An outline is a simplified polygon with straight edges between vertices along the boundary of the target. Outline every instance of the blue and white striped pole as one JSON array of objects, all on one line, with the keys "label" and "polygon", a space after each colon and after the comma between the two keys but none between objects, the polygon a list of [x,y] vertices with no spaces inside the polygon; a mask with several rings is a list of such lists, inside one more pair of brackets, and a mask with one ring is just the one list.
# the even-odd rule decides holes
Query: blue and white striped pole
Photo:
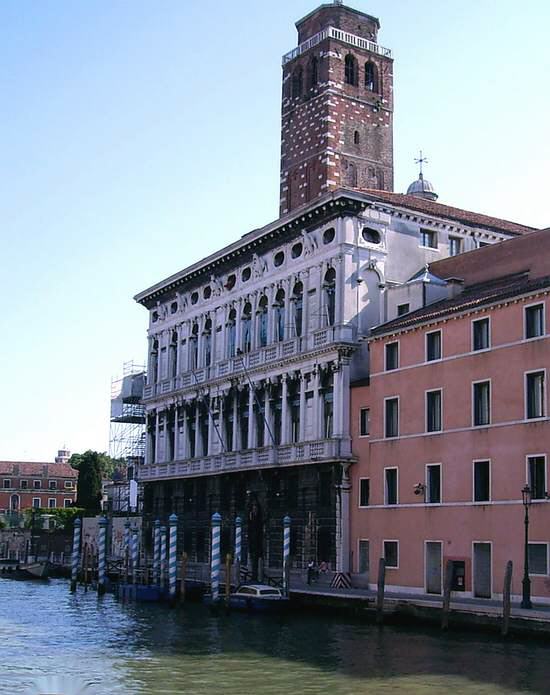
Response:
[{"label": "blue and white striped pole", "polygon": [[158,585],[160,578],[160,541],[161,543],[160,534],[160,520],[156,519],[154,523],[153,548],[153,573],[154,575],[153,580],[154,584]]},{"label": "blue and white striped pole", "polygon": [[177,527],[178,519],[176,514],[172,514],[169,518],[169,594],[171,603],[175,606],[177,571]]},{"label": "blue and white striped pole", "polygon": [[287,514],[283,520],[284,531],[283,534],[283,592],[288,595],[289,585],[289,568],[290,546],[290,539],[291,519]]},{"label": "blue and white striped pole", "polygon": [[138,530],[135,526],[132,530],[132,543],[131,547],[132,565],[132,580],[134,585],[137,584],[138,553]]},{"label": "blue and white striped pole", "polygon": [[219,513],[215,512],[212,517],[211,562],[211,586],[212,604],[217,603],[219,596],[220,555],[220,543],[221,521],[221,517]]},{"label": "blue and white striped pole", "polygon": [[242,521],[241,517],[237,516],[235,520],[235,561],[234,559],[235,567],[235,585],[239,587],[240,581],[240,571],[242,552]]},{"label": "blue and white striped pole", "polygon": [[130,551],[130,522],[128,519],[124,524],[124,536],[123,553],[123,557],[125,560]]},{"label": "blue and white striped pole", "polygon": [[74,522],[73,544],[72,553],[71,580],[70,588],[71,592],[76,591],[78,574],[78,568],[80,556],[80,550],[81,528],[82,522],[80,518],[76,518]]},{"label": "blue and white striped pole", "polygon": [[162,592],[165,590],[165,573],[166,569],[167,549],[167,530],[165,526],[161,526],[160,531],[160,588]]},{"label": "blue and white striped pole", "polygon": [[106,567],[106,542],[107,528],[108,520],[104,517],[99,518],[99,530],[98,553],[98,595],[101,595],[105,593]]}]

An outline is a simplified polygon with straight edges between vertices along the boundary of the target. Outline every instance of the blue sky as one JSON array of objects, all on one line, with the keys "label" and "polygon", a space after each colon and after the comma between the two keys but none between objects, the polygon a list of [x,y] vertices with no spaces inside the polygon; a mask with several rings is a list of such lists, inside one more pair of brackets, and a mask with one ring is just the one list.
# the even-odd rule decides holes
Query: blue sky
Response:
[{"label": "blue sky", "polygon": [[[1,286],[4,302],[0,318],[0,459],[50,460],[62,444],[74,451],[108,448],[110,380],[127,360],[145,360],[147,314],[131,300],[134,294],[249,231],[278,217],[281,55],[296,45],[294,22],[315,7],[313,2],[281,0],[276,3],[166,0],[75,3],[64,0],[4,0],[0,5],[1,178],[0,183]],[[550,6],[545,0],[472,0],[411,3],[404,0],[358,0],[353,6],[381,18],[380,43],[393,49],[395,61],[395,189],[402,192],[417,174],[413,160],[420,147],[430,158],[425,173],[440,193],[440,201],[541,227],[550,225],[548,198],[550,49],[547,40]]]}]

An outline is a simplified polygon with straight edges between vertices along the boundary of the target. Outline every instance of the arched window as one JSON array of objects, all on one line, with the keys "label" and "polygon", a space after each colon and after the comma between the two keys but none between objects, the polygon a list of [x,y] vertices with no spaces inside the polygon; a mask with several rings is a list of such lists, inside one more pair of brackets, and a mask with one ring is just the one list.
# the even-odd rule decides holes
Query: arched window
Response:
[{"label": "arched window", "polygon": [[239,432],[240,440],[240,449],[247,449],[248,447],[249,412],[248,403],[249,405],[249,394],[247,390],[243,390],[240,394],[238,401]]},{"label": "arched window", "polygon": [[20,500],[19,495],[15,494],[14,493],[11,497],[10,502],[10,507],[12,512],[17,512],[19,509],[19,504]]},{"label": "arched window", "polygon": [[159,355],[159,344],[158,340],[154,340],[150,358],[151,362],[151,377],[153,383],[157,383],[158,379]]},{"label": "arched window", "polygon": [[302,96],[303,84],[303,70],[301,66],[299,66],[292,72],[292,98],[296,98]]},{"label": "arched window", "polygon": [[236,313],[235,309],[231,309],[228,316],[227,329],[227,357],[234,357],[236,352]]},{"label": "arched window", "polygon": [[354,133],[354,144],[357,145],[360,143],[360,136],[359,131],[355,130]]},{"label": "arched window", "polygon": [[197,403],[195,400],[189,408],[188,413],[188,418],[189,440],[188,442],[189,446],[189,458],[195,458],[196,454],[196,415]]},{"label": "arched window", "polygon": [[358,80],[358,76],[357,61],[352,54],[347,54],[345,58],[345,82],[350,85],[357,86]]},{"label": "arched window", "polygon": [[192,370],[196,369],[197,365],[198,338],[199,327],[197,323],[193,323],[191,334],[189,341],[189,369]]},{"label": "arched window", "polygon": [[275,311],[275,333],[274,337],[275,341],[279,342],[284,340],[284,315],[285,293],[283,289],[279,289],[276,294],[274,307]]},{"label": "arched window", "polygon": [[365,88],[370,91],[377,92],[379,91],[378,86],[378,71],[376,66],[373,62],[369,61],[365,63]]},{"label": "arched window", "polygon": [[303,286],[301,282],[297,282],[293,289],[294,317],[294,325],[295,335],[299,337],[302,335],[303,309]]},{"label": "arched window", "polygon": [[324,316],[327,326],[334,326],[335,322],[335,300],[336,278],[336,274],[334,268],[329,268],[325,274],[323,286],[324,293],[325,307]]},{"label": "arched window", "polygon": [[310,60],[308,68],[308,85],[310,89],[314,88],[317,85],[318,81],[319,59],[314,55]]},{"label": "arched window", "polygon": [[258,346],[263,347],[267,346],[268,332],[268,301],[265,295],[260,298],[258,305]]},{"label": "arched window", "polygon": [[211,355],[212,341],[212,321],[209,319],[207,319],[204,326],[203,337],[203,346],[204,366],[208,367],[211,365],[212,353]]},{"label": "arched window", "polygon": [[333,437],[333,378],[332,374],[328,372],[323,372],[321,379],[323,413],[323,438],[327,439]]},{"label": "arched window", "polygon": [[177,356],[178,340],[178,336],[177,331],[173,331],[169,348],[169,366],[171,379],[175,377],[177,373]]},{"label": "arched window", "polygon": [[357,187],[357,169],[356,165],[352,162],[346,162],[344,172],[344,185],[351,187]]},{"label": "arched window", "polygon": [[243,309],[242,318],[242,348],[243,352],[249,352],[251,349],[251,332],[252,310],[251,303],[246,303]]}]

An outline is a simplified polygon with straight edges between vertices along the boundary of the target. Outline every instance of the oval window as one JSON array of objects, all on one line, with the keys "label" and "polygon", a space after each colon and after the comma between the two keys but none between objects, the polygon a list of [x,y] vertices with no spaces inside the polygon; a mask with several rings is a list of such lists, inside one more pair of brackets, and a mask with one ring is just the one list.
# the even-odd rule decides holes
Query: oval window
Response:
[{"label": "oval window", "polygon": [[249,280],[251,276],[251,269],[248,267],[242,271],[241,278],[243,282],[245,282]]},{"label": "oval window", "polygon": [[206,300],[210,298],[211,296],[211,288],[210,286],[206,286],[203,291],[203,296]]},{"label": "oval window", "polygon": [[365,227],[362,231],[362,236],[365,241],[371,243],[375,244],[379,244],[381,240],[380,233],[376,230],[369,228]]},{"label": "oval window", "polygon": [[198,300],[199,297],[198,292],[193,292],[190,298],[191,304],[196,304]]},{"label": "oval window", "polygon": [[275,267],[278,267],[282,265],[284,261],[284,254],[283,252],[279,252],[275,254],[273,261]]},{"label": "oval window", "polygon": [[178,304],[177,301],[171,303],[170,310],[172,314],[176,313],[178,308]]},{"label": "oval window", "polygon": [[152,314],[152,322],[154,322],[158,321],[159,316],[157,311],[154,311]]},{"label": "oval window", "polygon": [[235,286],[236,282],[236,275],[232,274],[228,276],[225,285],[226,290],[230,290]]},{"label": "oval window", "polygon": [[334,240],[335,236],[335,229],[331,228],[326,230],[325,231],[323,235],[323,242],[324,244],[328,244],[332,242]]},{"label": "oval window", "polygon": [[303,251],[303,247],[302,243],[296,243],[296,244],[292,246],[291,253],[292,258],[297,258],[301,255]]}]

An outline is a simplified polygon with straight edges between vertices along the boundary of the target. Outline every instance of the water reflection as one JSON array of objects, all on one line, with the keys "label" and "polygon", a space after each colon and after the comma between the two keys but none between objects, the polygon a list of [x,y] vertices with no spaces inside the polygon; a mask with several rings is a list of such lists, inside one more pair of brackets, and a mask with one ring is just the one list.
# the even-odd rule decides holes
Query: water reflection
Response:
[{"label": "water reflection", "polygon": [[490,694],[519,692],[548,693],[548,645],[540,642],[504,642],[500,639],[464,633],[375,626],[320,616],[295,615],[282,619],[237,615],[214,617],[201,606],[189,605],[183,610],[143,605],[121,605],[108,595],[98,603],[94,593],[70,595],[66,583],[30,584],[0,580],[0,642],[2,649],[0,693],[37,692],[32,685],[38,677],[69,676],[73,685],[90,683],[93,695],[116,694],[170,694],[182,692],[199,695],[216,691],[231,695],[252,692],[261,695],[290,692],[342,695],[369,693],[442,693],[455,688],[462,693]]}]

